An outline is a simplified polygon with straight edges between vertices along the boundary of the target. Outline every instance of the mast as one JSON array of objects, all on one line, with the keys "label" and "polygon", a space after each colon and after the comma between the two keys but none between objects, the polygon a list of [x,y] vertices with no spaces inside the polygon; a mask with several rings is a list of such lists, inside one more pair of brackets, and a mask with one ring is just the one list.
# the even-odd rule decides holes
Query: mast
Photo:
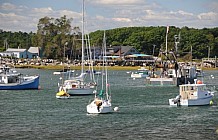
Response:
[{"label": "mast", "polygon": [[166,50],[165,51],[167,56],[168,47],[167,44],[167,40],[169,28],[169,26],[167,26],[166,37]]},{"label": "mast", "polygon": [[[109,99],[109,92],[108,94],[109,90],[108,92],[109,85],[108,82],[108,78],[107,65],[107,57],[106,57],[105,57],[104,61],[105,59],[105,77],[106,91],[106,98]],[[106,37],[105,32],[104,30],[104,36],[103,40],[104,44],[103,47],[104,45],[104,55],[106,56]]]},{"label": "mast", "polygon": [[81,2],[83,2],[82,5],[82,63],[81,66],[82,64],[81,73],[82,75],[84,72],[84,0]]}]

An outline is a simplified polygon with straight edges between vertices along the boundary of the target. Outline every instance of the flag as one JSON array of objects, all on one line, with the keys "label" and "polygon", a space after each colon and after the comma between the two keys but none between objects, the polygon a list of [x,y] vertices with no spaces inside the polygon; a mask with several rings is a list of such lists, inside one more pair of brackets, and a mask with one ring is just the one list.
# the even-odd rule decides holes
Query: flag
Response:
[{"label": "flag", "polygon": [[169,26],[167,26],[167,33],[166,31],[167,35],[169,31]]}]

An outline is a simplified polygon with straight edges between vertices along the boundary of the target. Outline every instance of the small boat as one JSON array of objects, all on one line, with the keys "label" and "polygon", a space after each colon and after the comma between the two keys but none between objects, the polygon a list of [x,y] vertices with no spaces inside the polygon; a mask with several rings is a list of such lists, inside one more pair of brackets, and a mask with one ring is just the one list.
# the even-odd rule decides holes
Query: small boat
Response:
[{"label": "small boat", "polygon": [[145,78],[149,76],[150,76],[150,70],[147,69],[143,67],[142,66],[139,70],[138,68],[138,71],[134,72],[131,73],[131,78]]},{"label": "small boat", "polygon": [[53,72],[54,75],[69,74],[75,73],[74,72],[75,70],[64,69],[62,70]]},{"label": "small boat", "polygon": [[35,89],[39,89],[39,75],[31,76],[23,76],[23,74],[19,73],[15,70],[7,66],[3,66],[1,67],[0,68],[0,90],[18,90]]},{"label": "small boat", "polygon": [[86,73],[90,74],[91,72],[96,75],[101,75],[101,72],[100,71],[92,70],[94,71],[87,70]]},{"label": "small boat", "polygon": [[169,104],[173,106],[196,106],[209,105],[212,100],[213,97],[215,93],[208,90],[207,91],[206,84],[203,84],[203,82],[199,80],[195,79],[195,83],[193,84],[188,84],[180,85],[180,94],[174,98],[169,99]]},{"label": "small boat", "polygon": [[56,98],[59,99],[68,99],[70,96],[68,93],[63,90],[59,91],[56,95]]}]

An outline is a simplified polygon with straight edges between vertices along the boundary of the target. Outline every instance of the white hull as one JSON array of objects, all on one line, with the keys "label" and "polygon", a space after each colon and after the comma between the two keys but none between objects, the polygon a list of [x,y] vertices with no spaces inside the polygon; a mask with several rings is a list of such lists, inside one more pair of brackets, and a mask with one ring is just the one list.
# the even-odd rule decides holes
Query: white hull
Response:
[{"label": "white hull", "polygon": [[57,99],[66,99],[70,98],[70,96],[56,96]]},{"label": "white hull", "polygon": [[111,113],[112,111],[111,103],[108,101],[103,101],[102,105],[98,108],[98,107],[95,103],[95,101],[93,101],[88,105],[87,106],[87,113],[92,114],[102,114]]},{"label": "white hull", "polygon": [[55,75],[67,74],[71,74],[75,72],[73,71],[69,71],[67,72],[53,72],[54,76]]},{"label": "white hull", "polygon": [[180,106],[178,105],[183,106],[198,106],[209,105],[211,100],[212,100],[213,96],[212,95],[205,98],[193,99],[181,99],[179,103],[176,103],[174,102],[175,98],[169,99],[169,104],[172,106]]},{"label": "white hull", "polygon": [[148,77],[148,75],[138,74],[131,74],[131,78],[144,78]]}]

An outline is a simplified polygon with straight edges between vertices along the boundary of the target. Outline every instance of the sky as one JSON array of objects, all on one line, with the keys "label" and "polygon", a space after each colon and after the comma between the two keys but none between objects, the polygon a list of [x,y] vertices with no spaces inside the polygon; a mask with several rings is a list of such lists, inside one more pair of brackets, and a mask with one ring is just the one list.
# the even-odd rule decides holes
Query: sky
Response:
[{"label": "sky", "polygon": [[[186,26],[192,28],[209,28],[218,27],[218,0],[85,0],[85,32],[92,32],[98,30],[105,30],[123,27],[160,26],[171,26],[182,27]],[[39,19],[46,16],[55,18],[59,18],[65,15],[69,18],[74,18],[71,22],[72,27],[81,27],[82,23],[82,0],[0,0],[0,29],[6,31],[19,32],[17,31],[28,32],[36,32]]]}]

